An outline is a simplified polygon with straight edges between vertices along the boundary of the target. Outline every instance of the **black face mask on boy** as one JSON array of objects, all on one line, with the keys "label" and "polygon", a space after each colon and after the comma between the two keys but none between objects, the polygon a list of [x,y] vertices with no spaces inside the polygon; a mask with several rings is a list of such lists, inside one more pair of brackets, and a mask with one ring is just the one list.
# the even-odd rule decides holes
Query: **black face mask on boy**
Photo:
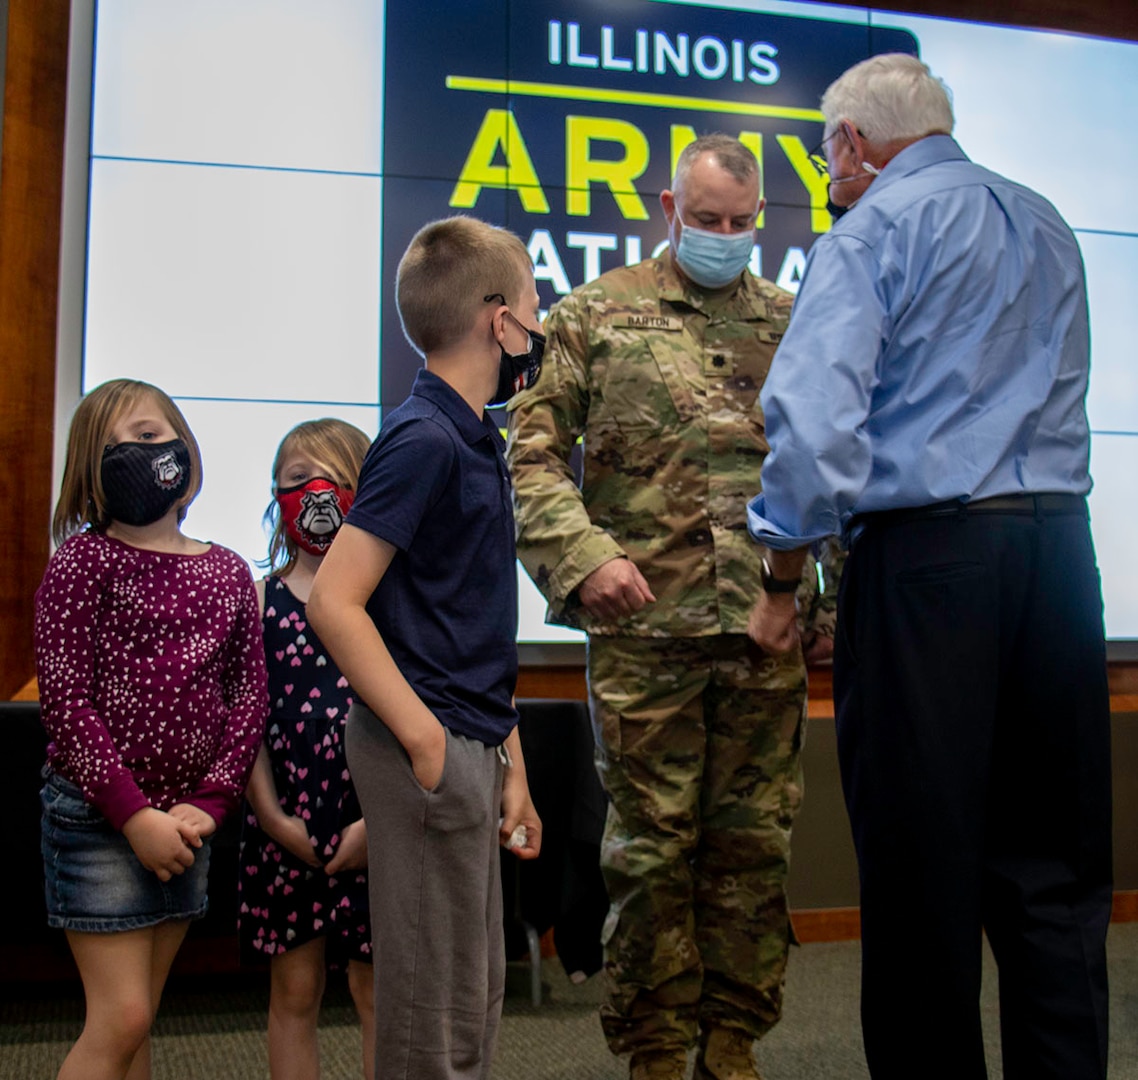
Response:
[{"label": "black face mask on boy", "polygon": [[107,448],[104,452],[101,467],[101,479],[108,515],[112,520],[138,527],[149,525],[161,519],[187,490],[190,472],[190,456],[188,448],[182,440],[177,439],[164,443],[123,442]]},{"label": "black face mask on boy", "polygon": [[[529,345],[526,352],[515,354],[507,353],[504,347],[500,346],[501,354],[498,385],[492,398],[486,407],[499,407],[504,405],[516,394],[535,385],[540,374],[546,339],[544,335],[523,326],[511,312],[506,312],[529,336]],[[504,305],[505,301],[502,294],[490,294],[483,298],[487,302],[498,301]]]}]

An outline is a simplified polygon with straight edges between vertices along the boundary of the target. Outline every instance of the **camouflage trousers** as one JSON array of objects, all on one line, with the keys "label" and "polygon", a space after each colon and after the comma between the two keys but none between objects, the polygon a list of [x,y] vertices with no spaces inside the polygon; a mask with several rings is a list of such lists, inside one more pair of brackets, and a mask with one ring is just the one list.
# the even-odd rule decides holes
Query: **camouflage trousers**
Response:
[{"label": "camouflage trousers", "polygon": [[791,827],[802,798],[801,752],[805,719],[805,670],[799,650],[783,658],[767,657],[743,635],[684,638],[612,638],[593,635],[588,644],[588,675],[598,770],[611,800],[600,858],[611,905],[603,931],[608,996],[600,1016],[612,1052],[690,1047],[701,1029],[732,1026],[758,1038],[779,1020],[790,929],[785,891]]}]

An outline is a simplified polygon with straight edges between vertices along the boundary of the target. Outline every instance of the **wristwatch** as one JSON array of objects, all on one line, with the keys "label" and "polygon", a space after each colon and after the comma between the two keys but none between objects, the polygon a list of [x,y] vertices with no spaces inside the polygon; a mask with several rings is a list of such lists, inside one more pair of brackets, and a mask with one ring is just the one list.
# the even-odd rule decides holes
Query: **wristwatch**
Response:
[{"label": "wristwatch", "polygon": [[761,584],[764,591],[773,594],[792,594],[796,592],[799,585],[799,579],[790,580],[775,578],[768,561],[764,556],[761,567]]}]

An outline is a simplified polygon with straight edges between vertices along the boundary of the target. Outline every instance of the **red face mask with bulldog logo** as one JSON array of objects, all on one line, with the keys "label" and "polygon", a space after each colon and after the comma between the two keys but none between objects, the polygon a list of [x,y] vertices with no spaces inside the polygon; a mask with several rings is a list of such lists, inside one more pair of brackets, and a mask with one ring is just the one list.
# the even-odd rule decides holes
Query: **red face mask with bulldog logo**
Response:
[{"label": "red face mask with bulldog logo", "polygon": [[320,557],[326,553],[354,501],[355,494],[324,478],[315,478],[302,485],[278,490],[276,497],[287,533],[300,548]]}]

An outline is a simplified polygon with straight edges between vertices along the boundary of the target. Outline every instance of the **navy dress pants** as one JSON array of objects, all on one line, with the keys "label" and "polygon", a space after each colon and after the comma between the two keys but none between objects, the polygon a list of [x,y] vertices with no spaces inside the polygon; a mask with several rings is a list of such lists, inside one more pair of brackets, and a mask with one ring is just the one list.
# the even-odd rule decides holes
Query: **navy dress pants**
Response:
[{"label": "navy dress pants", "polygon": [[1100,583],[1083,502],[1027,498],[1019,511],[890,512],[861,518],[841,585],[834,676],[838,742],[843,784],[859,865],[862,912],[862,1022],[867,1059],[873,1080],[969,1080],[986,1077],[978,1002],[981,979],[981,930],[986,931],[998,965],[1003,1066],[1006,1080],[1097,1080],[1106,1076],[1108,1002],[1105,945],[1112,896],[1109,710]]}]

